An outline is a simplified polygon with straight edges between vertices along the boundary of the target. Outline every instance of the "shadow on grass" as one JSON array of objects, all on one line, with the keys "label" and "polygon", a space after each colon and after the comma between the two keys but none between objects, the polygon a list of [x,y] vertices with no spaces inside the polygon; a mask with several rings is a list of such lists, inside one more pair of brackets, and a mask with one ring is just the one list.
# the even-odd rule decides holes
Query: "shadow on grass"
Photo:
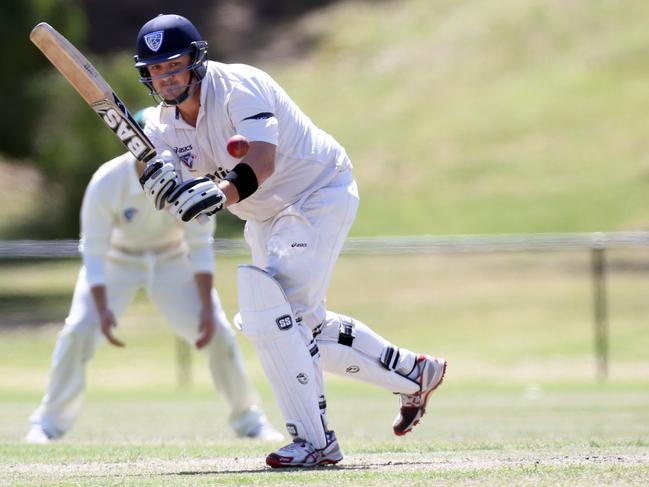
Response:
[{"label": "shadow on grass", "polygon": [[233,470],[184,471],[176,473],[170,472],[162,475],[171,475],[186,476],[210,474],[230,474],[253,473],[265,473],[263,472],[282,474],[289,474],[292,472],[301,472],[344,471],[368,470],[376,468],[402,466],[412,466],[433,465],[437,462],[429,461],[416,461],[412,462],[402,461],[397,462],[393,461],[388,461],[383,463],[377,463],[379,462],[360,464],[352,464],[322,465],[315,467],[272,468],[263,466],[257,469]]},{"label": "shadow on grass", "polygon": [[358,471],[378,469],[389,467],[410,466],[432,466],[438,464],[438,462],[430,461],[388,461],[386,462],[378,462],[336,465],[323,465],[315,467],[271,468],[262,464],[257,468],[232,469],[214,470],[191,470],[175,472],[166,472],[154,473],[150,472],[144,473],[127,474],[125,477],[154,477],[159,476],[163,477],[182,476],[228,475],[255,474],[298,474],[306,472],[327,472]]}]

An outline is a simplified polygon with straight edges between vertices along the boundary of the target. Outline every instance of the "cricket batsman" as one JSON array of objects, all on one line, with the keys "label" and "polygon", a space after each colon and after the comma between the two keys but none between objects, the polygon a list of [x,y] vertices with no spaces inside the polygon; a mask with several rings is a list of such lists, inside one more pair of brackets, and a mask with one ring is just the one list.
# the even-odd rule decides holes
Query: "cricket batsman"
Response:
[{"label": "cricket batsman", "polygon": [[[344,458],[336,435],[328,423],[322,369],[377,385],[400,396],[400,410],[392,426],[395,435],[406,435],[423,417],[430,394],[442,383],[446,368],[446,360],[397,347],[357,319],[326,309],[326,295],[333,269],[358,208],[359,197],[350,159],[341,145],[311,121],[268,74],[249,65],[209,62],[207,43],[189,19],[173,14],[157,16],[144,24],[137,35],[135,62],[141,81],[160,103],[145,131],[161,155],[149,165],[141,180],[146,193],[157,208],[164,208],[184,223],[227,209],[245,221],[245,238],[251,249],[253,265],[241,265],[238,270],[239,315],[234,321],[254,346],[272,387],[293,442],[267,455],[266,463],[273,468],[309,467],[340,462]],[[226,152],[227,143],[236,133],[250,141],[248,153],[239,159]],[[385,198],[392,197],[387,186]]]}]

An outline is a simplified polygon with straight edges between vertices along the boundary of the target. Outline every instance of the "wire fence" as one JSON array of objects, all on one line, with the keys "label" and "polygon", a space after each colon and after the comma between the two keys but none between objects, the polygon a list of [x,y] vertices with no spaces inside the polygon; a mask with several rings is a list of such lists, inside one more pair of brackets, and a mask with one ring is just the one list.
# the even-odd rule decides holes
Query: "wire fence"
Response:
[{"label": "wire fence", "polygon": [[[535,234],[467,235],[433,236],[391,236],[367,238],[349,238],[341,253],[362,255],[373,254],[447,254],[513,252],[587,251],[591,253],[591,269],[593,296],[593,319],[594,347],[598,378],[604,379],[608,376],[609,335],[606,275],[606,249],[627,247],[649,247],[649,232],[596,232],[591,233]],[[45,241],[25,240],[10,241],[0,241],[0,259],[10,260],[36,258],[55,259],[79,257],[78,240]],[[246,243],[240,239],[215,239],[213,245],[216,255],[244,255],[249,252]],[[186,380],[189,376],[186,350],[179,349],[179,378]]]},{"label": "wire fence", "polygon": [[[597,232],[591,233],[536,234],[464,235],[436,236],[387,236],[367,238],[348,238],[342,252],[348,254],[386,253],[390,254],[409,253],[469,253],[538,251],[581,250],[649,246],[649,232]],[[77,240],[40,241],[36,240],[0,241],[0,259],[43,258],[73,258],[79,256]],[[223,255],[240,255],[248,253],[248,247],[242,239],[215,239],[213,244],[214,252]]]}]

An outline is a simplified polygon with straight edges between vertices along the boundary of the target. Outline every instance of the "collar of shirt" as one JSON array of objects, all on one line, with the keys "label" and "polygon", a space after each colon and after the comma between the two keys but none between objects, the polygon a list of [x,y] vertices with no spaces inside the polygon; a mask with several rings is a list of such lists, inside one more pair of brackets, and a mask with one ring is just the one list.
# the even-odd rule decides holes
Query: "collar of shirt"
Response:
[{"label": "collar of shirt", "polygon": [[[176,130],[180,129],[183,130],[193,130],[197,127],[192,127],[192,126],[187,123],[180,114],[178,107],[173,107],[173,110],[164,111],[160,121],[173,126]],[[196,120],[196,126],[198,125],[203,117],[204,113],[203,107],[207,106],[207,93],[210,89],[211,82],[208,79],[207,73],[201,82],[201,96],[200,101],[201,105],[198,111],[198,117]]]},{"label": "collar of shirt", "polygon": [[[214,88],[211,86],[213,85],[209,69],[201,82],[200,105],[196,126],[199,124],[204,115],[204,107],[206,107],[209,101],[208,96],[209,91]],[[175,129],[193,130],[196,128],[185,122],[181,115],[178,107],[177,106],[172,110],[167,111],[165,115],[170,118],[164,121],[164,115],[161,121],[165,123],[172,123]]]},{"label": "collar of shirt", "polygon": [[168,109],[162,111],[161,123],[172,127],[177,130],[179,129],[186,130],[193,130],[194,128],[186,122],[184,120],[180,114],[178,107],[168,107]]}]

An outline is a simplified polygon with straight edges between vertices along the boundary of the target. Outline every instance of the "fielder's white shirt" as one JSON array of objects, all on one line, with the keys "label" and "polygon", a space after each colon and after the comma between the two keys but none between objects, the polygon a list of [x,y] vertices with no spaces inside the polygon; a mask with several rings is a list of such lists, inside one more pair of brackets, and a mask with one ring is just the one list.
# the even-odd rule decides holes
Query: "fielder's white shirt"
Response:
[{"label": "fielder's white shirt", "polygon": [[196,127],[185,123],[175,107],[161,105],[144,130],[159,151],[171,149],[178,155],[181,175],[183,179],[205,176],[220,180],[240,161],[229,155],[226,148],[227,141],[233,134],[241,134],[251,141],[267,142],[276,146],[275,172],[259,188],[253,195],[241,202],[229,206],[230,211],[244,220],[266,220],[302,197],[327,184],[340,172],[351,168],[351,163],[343,147],[331,136],[316,126],[311,121],[268,74],[256,68],[241,64],[226,64],[209,61],[206,75],[201,84],[200,106]]},{"label": "fielder's white shirt", "polygon": [[136,255],[148,252],[156,253],[168,249],[184,247],[188,249],[194,272],[213,272],[212,236],[215,224],[213,220],[208,224],[201,225],[197,222],[182,224],[167,212],[157,211],[147,198],[139,183],[135,165],[135,159],[130,153],[126,153],[103,164],[94,174],[86,189],[83,200],[81,212],[81,233],[80,250],[83,256],[90,286],[105,283],[105,276],[103,262],[110,252],[116,250]]}]

